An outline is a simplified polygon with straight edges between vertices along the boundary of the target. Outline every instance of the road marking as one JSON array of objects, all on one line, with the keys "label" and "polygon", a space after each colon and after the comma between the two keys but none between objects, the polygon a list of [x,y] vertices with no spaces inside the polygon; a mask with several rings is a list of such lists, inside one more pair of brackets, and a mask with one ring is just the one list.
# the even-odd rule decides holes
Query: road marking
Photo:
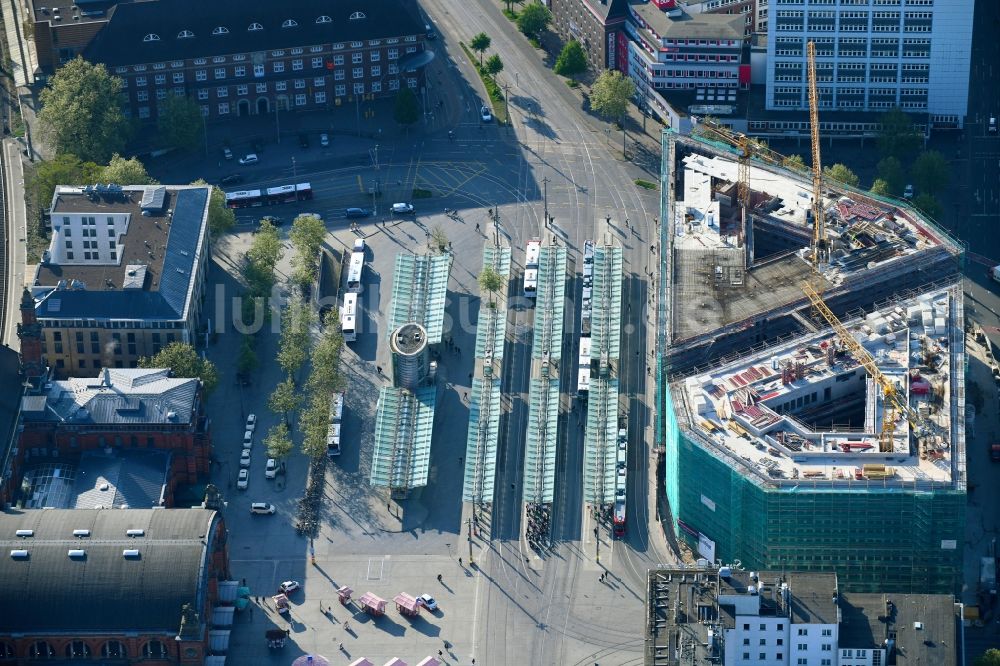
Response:
[{"label": "road marking", "polygon": [[[382,558],[369,558],[366,574],[366,580],[372,581],[375,580],[381,580],[383,573],[385,560]],[[375,568],[377,564],[377,573],[375,573]]]},{"label": "road marking", "polygon": [[362,193],[366,193],[365,190],[362,178],[360,174],[358,174],[357,177],[358,184],[359,190]]}]

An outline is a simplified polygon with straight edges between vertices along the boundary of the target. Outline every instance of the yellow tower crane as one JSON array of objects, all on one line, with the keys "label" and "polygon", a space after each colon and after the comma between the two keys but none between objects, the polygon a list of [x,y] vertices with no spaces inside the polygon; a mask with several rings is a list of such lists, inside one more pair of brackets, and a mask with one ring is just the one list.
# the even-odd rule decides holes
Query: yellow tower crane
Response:
[{"label": "yellow tower crane", "polygon": [[853,357],[873,378],[882,390],[886,412],[883,418],[879,435],[879,452],[893,452],[893,440],[896,424],[897,412],[904,414],[912,428],[917,429],[920,423],[920,418],[916,411],[909,405],[905,397],[892,380],[885,376],[878,367],[873,357],[855,338],[829,308],[820,295],[808,282],[802,282],[801,288],[814,307],[834,330],[841,342]]},{"label": "yellow tower crane", "polygon": [[818,98],[814,42],[809,41],[807,47],[808,73],[808,88],[811,134],[813,199],[812,203],[813,221],[813,267],[817,268],[822,260],[826,258],[827,252],[827,243],[822,196],[822,179],[818,111]]}]

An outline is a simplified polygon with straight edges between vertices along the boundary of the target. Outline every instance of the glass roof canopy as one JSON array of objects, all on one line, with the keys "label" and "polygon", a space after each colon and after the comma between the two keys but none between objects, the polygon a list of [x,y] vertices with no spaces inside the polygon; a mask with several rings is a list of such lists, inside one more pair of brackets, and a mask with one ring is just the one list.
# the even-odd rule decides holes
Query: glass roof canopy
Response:
[{"label": "glass roof canopy", "polygon": [[394,494],[404,494],[413,488],[425,486],[428,478],[436,395],[436,386],[427,386],[411,391],[395,387],[383,387],[380,393],[376,416],[375,444],[370,479],[371,486],[389,487]]},{"label": "glass roof canopy", "polygon": [[421,324],[426,330],[429,344],[436,344],[441,342],[443,332],[444,310],[446,302],[448,284],[453,256],[449,253],[438,255],[417,255],[402,253],[397,255],[393,280],[392,301],[389,314],[389,325],[386,332],[387,337],[404,324],[415,322]]},{"label": "glass roof canopy", "polygon": [[493,498],[496,468],[497,448],[501,407],[501,382],[499,378],[486,380],[475,378],[472,383],[463,490],[463,502],[491,503]]},{"label": "glass roof canopy", "polygon": [[591,358],[599,361],[606,352],[608,361],[617,360],[619,356],[621,321],[623,272],[622,248],[613,246],[599,246],[595,248],[592,302],[591,336],[592,340],[591,351]]},{"label": "glass roof canopy", "polygon": [[595,378],[591,380],[588,402],[586,431],[584,445],[584,501],[593,504],[609,504],[614,502],[617,449],[618,411],[618,380],[614,378]]},{"label": "glass roof canopy", "polygon": [[537,294],[535,306],[535,315],[532,358],[541,359],[547,356],[553,361],[558,361],[561,355],[563,330],[567,253],[565,247],[548,245],[540,247],[539,258]]},{"label": "glass roof canopy", "polygon": [[537,503],[551,503],[553,499],[556,453],[558,438],[558,423],[560,390],[558,378],[531,378],[529,394],[529,411],[525,454],[523,488],[523,501]]}]

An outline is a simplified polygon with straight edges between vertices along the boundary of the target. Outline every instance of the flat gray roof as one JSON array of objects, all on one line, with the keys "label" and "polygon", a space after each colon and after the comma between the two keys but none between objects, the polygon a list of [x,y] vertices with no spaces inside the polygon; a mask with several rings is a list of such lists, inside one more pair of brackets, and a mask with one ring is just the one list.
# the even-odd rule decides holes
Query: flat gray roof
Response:
[{"label": "flat gray roof", "polygon": [[678,16],[672,17],[652,3],[645,0],[631,0],[630,6],[655,32],[662,39],[717,39],[744,40],[744,17],[741,13],[733,15],[700,13],[692,15],[681,11]]}]

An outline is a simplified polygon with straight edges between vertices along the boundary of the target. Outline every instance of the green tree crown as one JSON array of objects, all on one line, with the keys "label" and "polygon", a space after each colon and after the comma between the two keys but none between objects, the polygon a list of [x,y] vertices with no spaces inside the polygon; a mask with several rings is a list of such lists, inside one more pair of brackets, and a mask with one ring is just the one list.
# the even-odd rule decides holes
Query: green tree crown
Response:
[{"label": "green tree crown", "polygon": [[602,72],[592,87],[590,95],[590,107],[606,118],[618,120],[623,118],[629,101],[635,93],[635,83],[629,78],[624,76],[621,72],[615,70]]},{"label": "green tree crown", "polygon": [[143,357],[139,359],[139,366],[143,368],[170,368],[173,377],[198,378],[202,381],[206,395],[212,392],[218,383],[218,373],[213,363],[207,359],[203,359],[191,345],[183,342],[174,342],[169,344],[152,357]]},{"label": "green tree crown", "polygon": [[555,73],[564,76],[571,77],[575,75],[586,71],[588,67],[585,53],[581,44],[576,40],[571,40],[566,43],[557,59],[554,69]]},{"label": "green tree crown", "polygon": [[545,31],[552,20],[552,14],[548,8],[537,2],[532,2],[523,8],[518,15],[516,20],[516,24],[519,30],[524,34],[529,37],[537,38]]}]

